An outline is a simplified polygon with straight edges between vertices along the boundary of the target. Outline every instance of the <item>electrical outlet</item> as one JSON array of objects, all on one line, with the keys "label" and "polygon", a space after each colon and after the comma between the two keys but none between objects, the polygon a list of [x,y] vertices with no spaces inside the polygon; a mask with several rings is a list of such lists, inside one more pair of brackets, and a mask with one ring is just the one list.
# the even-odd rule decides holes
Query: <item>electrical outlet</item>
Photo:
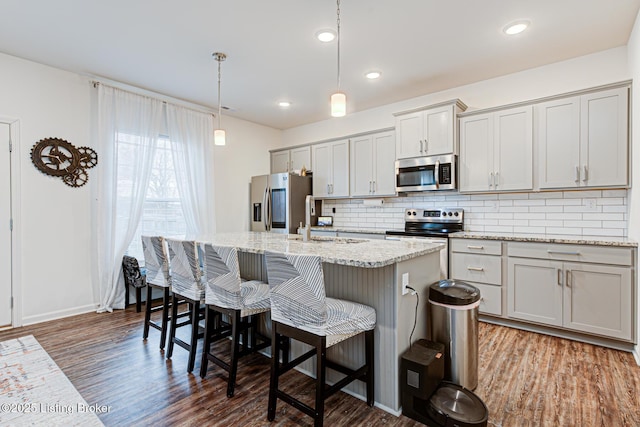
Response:
[{"label": "electrical outlet", "polygon": [[596,211],[597,207],[597,200],[594,198],[588,198],[590,199],[585,199],[586,210],[591,211]]},{"label": "electrical outlet", "polygon": [[409,286],[409,274],[408,272],[402,274],[402,295],[405,295],[409,293],[409,289],[407,289],[407,286]]}]

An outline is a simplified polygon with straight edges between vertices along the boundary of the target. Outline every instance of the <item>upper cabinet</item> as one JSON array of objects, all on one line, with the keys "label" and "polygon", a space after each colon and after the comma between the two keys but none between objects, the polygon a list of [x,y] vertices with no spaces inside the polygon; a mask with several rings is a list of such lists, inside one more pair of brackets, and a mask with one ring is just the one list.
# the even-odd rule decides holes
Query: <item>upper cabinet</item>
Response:
[{"label": "upper cabinet", "polygon": [[308,171],[312,167],[311,160],[311,146],[303,146],[301,147],[293,148],[288,150],[276,151],[271,153],[271,173],[291,172],[300,170],[304,167]]},{"label": "upper cabinet", "polygon": [[340,140],[336,141],[312,145],[313,193],[314,197],[349,197],[349,140]]},{"label": "upper cabinet", "polygon": [[460,182],[460,192],[471,192],[533,190],[533,174],[532,170],[533,158],[533,111],[531,106],[525,106],[476,115],[461,117],[460,122],[460,156],[459,160]]},{"label": "upper cabinet", "polygon": [[350,138],[350,196],[388,196],[395,195],[395,171],[394,162],[396,145],[394,132],[390,131]]},{"label": "upper cabinet", "polygon": [[429,107],[424,109],[407,112],[396,113],[396,159],[457,153],[456,143],[457,139],[456,128],[456,118],[458,113],[466,110],[466,105],[459,100],[454,100]]},{"label": "upper cabinet", "polygon": [[536,113],[538,118],[539,188],[543,189],[592,187],[624,187],[628,185],[628,87],[623,87],[546,102],[536,105]]}]

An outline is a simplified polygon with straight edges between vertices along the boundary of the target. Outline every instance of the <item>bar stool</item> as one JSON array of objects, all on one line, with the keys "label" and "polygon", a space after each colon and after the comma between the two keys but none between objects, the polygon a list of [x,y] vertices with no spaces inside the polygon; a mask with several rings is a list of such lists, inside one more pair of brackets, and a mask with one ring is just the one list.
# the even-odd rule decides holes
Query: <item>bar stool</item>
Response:
[{"label": "bar stool", "polygon": [[[172,277],[171,325],[167,355],[167,360],[172,358],[174,344],[186,349],[189,353],[187,372],[192,372],[194,367],[198,340],[203,335],[199,327],[199,321],[204,319],[203,311],[200,304],[204,302],[204,279],[201,264],[201,249],[199,244],[194,241],[167,239]],[[191,324],[191,332],[189,344],[176,336],[177,328]],[[188,312],[178,313],[178,307],[180,300],[188,302],[189,308]],[[182,322],[177,322],[184,314],[188,314],[188,319]]]},{"label": "bar stool", "polygon": [[[206,306],[205,315],[205,336],[200,375],[203,379],[206,375],[209,360],[228,372],[227,397],[233,397],[239,358],[272,345],[270,339],[258,333],[258,315],[270,310],[269,297],[269,286],[265,283],[257,280],[243,281],[240,276],[237,249],[233,247],[205,245],[205,261],[206,281],[205,302]],[[230,364],[224,361],[210,352],[211,344],[231,336],[231,347]],[[228,316],[230,324],[225,324],[221,319],[221,315]],[[242,349],[240,349],[240,339],[242,335]]]},{"label": "bar stool", "polygon": [[[161,335],[160,340],[160,349],[164,349],[166,341],[169,317],[170,295],[171,279],[167,249],[164,237],[160,236],[141,236],[146,270],[147,293],[145,307],[145,316],[143,334],[143,338],[145,341],[148,337],[150,327],[159,330]],[[162,304],[152,307],[152,289],[160,289],[162,292]],[[155,322],[150,320],[151,312],[162,311],[162,317],[160,323]]]},{"label": "bar stool", "polygon": [[[275,417],[277,397],[313,418],[315,427],[323,425],[325,399],[356,379],[364,381],[366,385],[366,399],[369,406],[374,405],[374,330],[376,323],[376,313],[374,308],[354,302],[326,297],[321,258],[317,256],[284,254],[266,251],[265,256],[270,289],[272,332],[273,352],[277,355],[283,336],[308,344],[314,348],[289,362],[280,364],[276,358],[272,358],[268,408],[268,420],[273,421]],[[316,354],[316,384],[315,409],[309,406],[278,388],[279,377]],[[327,348],[361,333],[365,334],[365,364],[357,369],[351,369],[326,359]],[[326,368],[330,368],[346,375],[343,379],[326,388]]]},{"label": "bar stool", "polygon": [[141,271],[138,261],[135,257],[124,255],[123,257],[122,266],[125,289],[125,309],[129,304],[129,288],[131,287],[135,288],[136,296],[136,312],[141,312],[141,296],[142,288],[146,287],[146,276]]}]

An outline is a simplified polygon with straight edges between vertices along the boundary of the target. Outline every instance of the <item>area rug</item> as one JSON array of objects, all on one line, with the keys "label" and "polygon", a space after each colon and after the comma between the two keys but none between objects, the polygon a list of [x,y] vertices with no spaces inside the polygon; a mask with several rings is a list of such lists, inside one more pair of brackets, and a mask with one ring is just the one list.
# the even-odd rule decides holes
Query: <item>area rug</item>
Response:
[{"label": "area rug", "polygon": [[0,342],[0,426],[104,426],[96,414],[109,409],[87,404],[65,375],[32,335]]}]

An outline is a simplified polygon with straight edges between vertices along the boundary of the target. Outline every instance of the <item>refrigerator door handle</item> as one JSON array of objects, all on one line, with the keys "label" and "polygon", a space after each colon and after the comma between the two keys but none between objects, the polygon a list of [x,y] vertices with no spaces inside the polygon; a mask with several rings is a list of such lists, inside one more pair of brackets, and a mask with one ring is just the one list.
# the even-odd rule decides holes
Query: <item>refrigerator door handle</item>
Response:
[{"label": "refrigerator door handle", "polygon": [[265,191],[263,197],[263,212],[262,212],[264,227],[265,225],[265,231],[269,231],[270,221],[268,217],[269,213],[269,209],[268,205],[270,200],[269,190],[269,186],[265,187]]}]

